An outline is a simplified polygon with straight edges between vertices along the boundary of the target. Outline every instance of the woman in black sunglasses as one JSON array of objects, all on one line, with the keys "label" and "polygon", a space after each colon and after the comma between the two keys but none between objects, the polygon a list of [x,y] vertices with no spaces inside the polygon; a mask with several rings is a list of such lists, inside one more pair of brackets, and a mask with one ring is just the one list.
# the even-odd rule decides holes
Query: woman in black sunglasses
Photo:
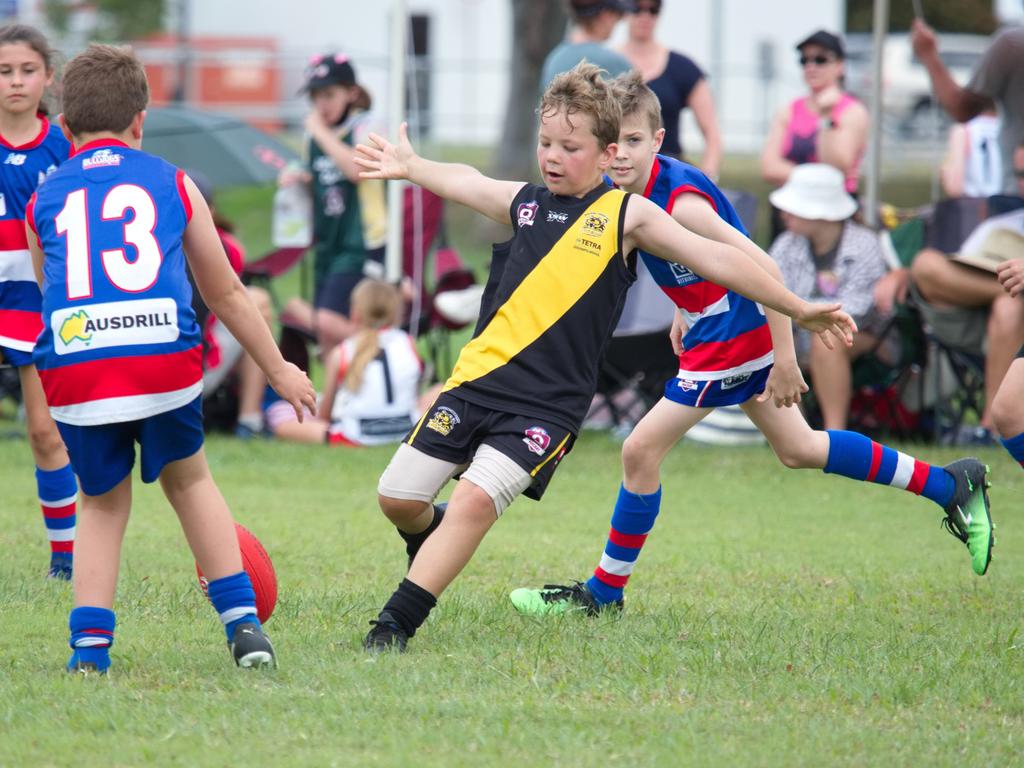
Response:
[{"label": "woman in black sunglasses", "polygon": [[698,167],[714,180],[718,178],[722,152],[721,139],[714,102],[703,72],[697,64],[687,56],[670,50],[656,40],[654,32],[662,7],[662,0],[635,0],[628,24],[629,36],[621,51],[633,68],[640,72],[646,83],[657,95],[661,106],[665,135],[661,153],[684,160],[684,151],[681,143],[680,120],[682,109],[691,109],[704,139],[704,151]]},{"label": "woman in black sunglasses", "polygon": [[778,187],[786,182],[795,166],[806,163],[819,162],[835,166],[844,173],[846,190],[852,195],[856,194],[862,157],[867,143],[869,116],[863,104],[843,90],[845,52],[840,37],[820,29],[798,44],[799,62],[810,94],[793,101],[777,113],[762,153],[762,176]]}]

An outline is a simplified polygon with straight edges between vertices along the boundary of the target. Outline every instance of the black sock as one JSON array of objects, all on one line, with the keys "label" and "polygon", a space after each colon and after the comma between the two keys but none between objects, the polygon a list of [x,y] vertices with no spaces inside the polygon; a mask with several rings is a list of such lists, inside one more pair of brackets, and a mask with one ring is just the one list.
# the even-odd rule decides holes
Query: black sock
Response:
[{"label": "black sock", "polygon": [[400,626],[410,638],[414,636],[415,632],[424,622],[437,601],[431,593],[407,579],[403,579],[398,588],[389,599],[381,612],[381,618],[385,621],[384,614]]},{"label": "black sock", "polygon": [[433,519],[426,529],[418,533],[408,533],[397,528],[399,534],[406,543],[406,550],[410,566],[419,549],[433,531],[440,525],[447,507],[447,502],[433,505]]}]

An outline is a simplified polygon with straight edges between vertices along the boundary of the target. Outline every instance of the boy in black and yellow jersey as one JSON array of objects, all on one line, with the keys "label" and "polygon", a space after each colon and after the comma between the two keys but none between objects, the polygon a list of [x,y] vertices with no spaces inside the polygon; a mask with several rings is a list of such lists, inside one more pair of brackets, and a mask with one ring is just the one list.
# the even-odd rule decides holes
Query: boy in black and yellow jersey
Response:
[{"label": "boy in black and yellow jersey", "polygon": [[[397,145],[371,134],[372,146],[358,145],[356,157],[365,178],[407,179],[515,228],[511,240],[496,247],[475,337],[462,350],[444,390],[396,452],[378,485],[380,506],[407,543],[410,570],[380,614],[364,643],[367,650],[404,649],[443,591],[467,563],[488,529],[520,492],[539,499],[560,460],[570,450],[593,395],[600,355],[616,324],[626,292],[634,279],[637,247],[674,262],[790,316],[808,330],[850,343],[855,324],[836,304],[810,304],[796,297],[740,250],[689,233],[653,202],[606,186],[603,176],[615,155],[622,111],[597,67],[584,63],[552,80],[539,107],[538,159],[545,186],[494,180],[465,165],[431,162],[414,154],[403,127]],[[441,487],[455,475],[462,474],[445,511],[432,504]]]}]

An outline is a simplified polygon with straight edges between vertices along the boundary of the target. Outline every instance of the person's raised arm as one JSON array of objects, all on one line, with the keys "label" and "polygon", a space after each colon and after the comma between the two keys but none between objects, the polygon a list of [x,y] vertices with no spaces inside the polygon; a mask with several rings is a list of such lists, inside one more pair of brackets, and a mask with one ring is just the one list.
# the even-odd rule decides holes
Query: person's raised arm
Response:
[{"label": "person's raised arm", "polygon": [[342,173],[346,179],[354,183],[358,183],[360,168],[354,161],[355,154],[354,149],[343,141],[338,133],[338,129],[327,124],[317,110],[312,109],[305,120],[305,127],[311,138]]},{"label": "person's raised arm", "polygon": [[[860,162],[867,140],[870,119],[868,111],[861,103],[856,102],[849,105],[842,113],[839,118],[832,121],[832,127],[820,128],[817,134],[816,152],[819,162],[826,163],[840,169],[846,177],[854,175]],[[828,107],[826,112],[830,115],[832,107]],[[836,89],[837,94],[842,94]]]},{"label": "person's raised arm", "polygon": [[316,398],[312,383],[300,369],[283,359],[267,324],[229,263],[206,203],[193,181],[186,174],[184,185],[193,214],[184,231],[182,242],[189,265],[204,301],[264,372],[275,391],[293,406],[299,421],[303,420],[303,404],[312,412],[316,412]]},{"label": "person's raised arm", "polygon": [[786,182],[796,164],[782,156],[782,149],[789,112],[788,108],[784,108],[778,112],[774,118],[761,155],[761,173],[764,180],[780,186]]},{"label": "person's raised arm", "polygon": [[940,170],[940,178],[943,191],[949,197],[960,197],[964,195],[964,181],[966,169],[966,160],[968,149],[968,135],[966,126],[962,124],[954,124],[950,129],[948,137],[946,155]]},{"label": "person's raised arm", "polygon": [[660,258],[684,265],[703,277],[793,318],[803,327],[824,337],[829,333],[850,346],[856,326],[848,314],[842,311],[838,303],[814,304],[804,301],[789,291],[742,251],[733,246],[712,241],[688,231],[657,205],[635,194],[628,199],[622,245],[626,253],[638,247]]},{"label": "person's raised arm", "polygon": [[937,39],[933,29],[920,19],[914,19],[911,28],[911,40],[914,53],[925,67],[929,75],[936,98],[950,117],[957,122],[966,122],[987,109],[995,108],[993,102],[988,98],[960,86],[953,78],[939,55]]},{"label": "person's raised arm", "polygon": [[375,133],[369,134],[370,144],[359,144],[356,148],[355,162],[362,168],[361,177],[365,179],[406,179],[444,198],[463,204],[500,223],[510,224],[510,207],[515,196],[524,187],[524,182],[501,181],[487,177],[471,166],[460,164],[430,161],[417,155],[408,139],[406,122],[401,124],[397,144]]}]

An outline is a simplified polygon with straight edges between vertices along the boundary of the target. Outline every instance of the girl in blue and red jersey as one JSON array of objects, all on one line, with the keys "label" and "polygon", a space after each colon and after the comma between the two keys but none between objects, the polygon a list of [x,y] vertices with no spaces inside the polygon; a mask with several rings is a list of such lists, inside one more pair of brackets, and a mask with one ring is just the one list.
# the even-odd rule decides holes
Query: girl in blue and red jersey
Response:
[{"label": "girl in blue and red jersey", "polygon": [[[717,406],[739,405],[765,436],[782,463],[789,468],[808,468],[903,489],[932,500],[945,510],[947,530],[967,545],[975,572],[982,576],[988,568],[994,537],[987,495],[987,467],[975,458],[961,459],[945,467],[934,466],[848,430],[812,430],[799,410],[792,407],[807,390],[796,361],[790,320],[693,272],[640,252],[654,280],[678,307],[671,336],[681,364],[678,376],[666,383],[664,396],[642,419],[624,443],[622,453],[624,477],[611,519],[611,530],[598,566],[588,582],[516,590],[509,596],[520,613],[542,615],[582,609],[594,614],[606,606],[622,606],[623,592],[661,507],[660,464],[674,445]],[[683,226],[703,236],[741,248],[781,283],[781,273],[770,257],[749,241],[737,214],[721,191],[702,171],[658,152],[664,135],[657,98],[636,74],[620,76],[613,84],[623,110],[617,154],[611,166],[612,181],[627,191],[643,195],[671,214]]]},{"label": "girl in blue and red jersey", "polygon": [[76,517],[77,485],[63,442],[50,415],[32,358],[32,351],[42,327],[40,292],[35,280],[25,233],[25,205],[38,185],[69,156],[71,146],[58,127],[48,121],[42,106],[46,90],[53,80],[52,52],[44,36],[32,27],[14,24],[0,26],[0,152],[4,156],[0,164],[0,358],[18,369],[27,423],[28,440],[34,459],[38,493],[51,548],[49,577],[70,580]]}]

